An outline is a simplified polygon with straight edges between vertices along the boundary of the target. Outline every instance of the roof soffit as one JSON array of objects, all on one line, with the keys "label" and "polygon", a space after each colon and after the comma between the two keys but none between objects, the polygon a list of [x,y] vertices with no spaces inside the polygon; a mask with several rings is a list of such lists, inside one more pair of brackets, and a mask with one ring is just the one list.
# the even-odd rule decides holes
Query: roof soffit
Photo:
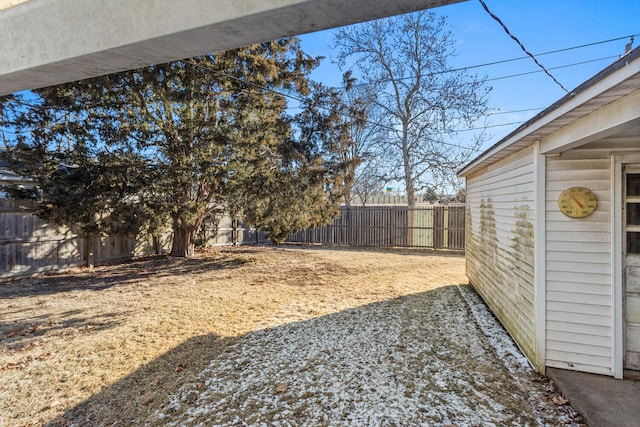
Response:
[{"label": "roof soffit", "polygon": [[484,152],[458,172],[458,176],[467,176],[505,157],[514,152],[526,147],[579,120],[640,90],[640,48],[637,48],[579,86],[567,95],[522,125],[506,137]]}]

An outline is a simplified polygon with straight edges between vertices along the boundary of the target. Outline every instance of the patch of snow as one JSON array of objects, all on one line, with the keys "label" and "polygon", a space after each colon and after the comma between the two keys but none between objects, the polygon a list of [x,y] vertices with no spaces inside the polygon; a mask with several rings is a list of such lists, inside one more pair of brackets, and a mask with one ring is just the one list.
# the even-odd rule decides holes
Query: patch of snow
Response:
[{"label": "patch of snow", "polygon": [[528,370],[532,367],[529,360],[525,357],[515,343],[501,324],[497,322],[493,315],[478,295],[468,287],[458,287],[461,296],[469,308],[477,324],[489,343],[495,350],[500,360],[506,360],[510,361],[504,365],[509,369]]},{"label": "patch of snow", "polygon": [[[225,348],[199,376],[195,383],[183,386],[156,415],[163,424],[171,426],[262,426],[322,426],[453,425],[463,426],[544,425],[557,423],[563,415],[553,404],[531,400],[530,395],[541,397],[545,391],[532,379],[533,373],[526,360],[473,291],[467,287],[450,286],[419,294],[347,310],[324,316],[247,334]],[[295,317],[295,306],[290,313],[278,313],[279,318]]]}]

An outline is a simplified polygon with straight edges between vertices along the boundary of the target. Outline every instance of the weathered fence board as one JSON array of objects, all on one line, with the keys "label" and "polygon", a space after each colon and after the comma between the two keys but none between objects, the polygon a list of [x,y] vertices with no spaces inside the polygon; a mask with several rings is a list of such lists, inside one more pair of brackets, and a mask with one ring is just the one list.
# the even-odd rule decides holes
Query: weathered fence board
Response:
[{"label": "weathered fence board", "polygon": [[[97,264],[155,253],[158,245],[150,236],[101,236],[90,239],[71,229],[50,224],[37,217],[34,213],[35,204],[25,201],[0,199],[0,278],[8,278],[50,270],[86,264],[88,259]],[[434,206],[411,208],[404,206],[359,206],[341,209],[341,215],[327,226],[305,230],[289,236],[289,242],[316,243],[331,245],[394,247],[412,247],[464,249],[464,206]],[[226,214],[221,214],[206,222],[200,244],[206,246],[265,243],[267,239],[264,232]],[[171,243],[171,233],[165,233],[159,243],[160,252],[167,252]]]},{"label": "weathered fence board", "polygon": [[153,242],[150,236],[131,237],[127,236],[101,236],[91,239],[69,228],[57,226],[46,222],[34,214],[35,204],[29,201],[10,199],[0,199],[0,278],[8,278],[79,265],[85,265],[89,259],[96,263],[102,263],[130,258],[131,256],[149,254],[154,252]]},{"label": "weathered fence board", "polygon": [[[0,278],[7,278],[91,263],[97,264],[122,260],[137,256],[152,254],[157,250],[168,253],[171,243],[171,232],[161,235],[159,242],[154,242],[150,235],[128,236],[97,236],[89,238],[71,229],[50,224],[38,217],[34,213],[36,205],[30,201],[0,198]],[[207,222],[205,226],[202,245],[206,246],[263,243],[267,240],[263,231],[252,228],[238,220],[234,220],[228,215],[222,213],[217,217]]]},{"label": "weathered fence board", "polygon": [[290,234],[288,238],[288,242],[305,243],[314,243],[331,245],[395,247],[416,247],[464,250],[464,206],[446,206],[434,205],[432,206],[410,208],[406,206],[363,206],[341,207],[340,214],[332,223],[325,226],[313,228]]}]

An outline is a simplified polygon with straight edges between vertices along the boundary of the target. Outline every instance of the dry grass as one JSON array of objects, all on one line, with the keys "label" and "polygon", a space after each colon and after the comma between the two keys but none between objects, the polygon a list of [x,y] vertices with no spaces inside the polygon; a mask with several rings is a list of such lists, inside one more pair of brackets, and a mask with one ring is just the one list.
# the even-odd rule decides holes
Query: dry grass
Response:
[{"label": "dry grass", "polygon": [[120,265],[76,270],[66,273],[0,285],[0,426],[70,425],[128,425],[154,423],[153,415],[182,384],[193,380],[216,354],[248,332],[337,312],[371,303],[426,291],[445,285],[465,283],[464,259],[461,255],[405,250],[389,251],[258,248],[240,248],[202,254],[193,260],[153,258]]}]

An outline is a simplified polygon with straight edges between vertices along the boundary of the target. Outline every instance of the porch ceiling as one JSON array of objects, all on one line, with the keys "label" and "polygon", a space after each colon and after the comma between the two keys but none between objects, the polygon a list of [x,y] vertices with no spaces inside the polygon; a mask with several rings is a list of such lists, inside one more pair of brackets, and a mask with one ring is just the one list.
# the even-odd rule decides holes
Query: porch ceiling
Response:
[{"label": "porch ceiling", "polygon": [[0,24],[3,39],[0,66],[0,96],[27,89],[33,89],[190,57],[276,39],[463,1],[459,0],[247,0],[238,1],[218,0],[159,0],[147,1],[113,0],[106,2],[86,0],[0,0]]}]

